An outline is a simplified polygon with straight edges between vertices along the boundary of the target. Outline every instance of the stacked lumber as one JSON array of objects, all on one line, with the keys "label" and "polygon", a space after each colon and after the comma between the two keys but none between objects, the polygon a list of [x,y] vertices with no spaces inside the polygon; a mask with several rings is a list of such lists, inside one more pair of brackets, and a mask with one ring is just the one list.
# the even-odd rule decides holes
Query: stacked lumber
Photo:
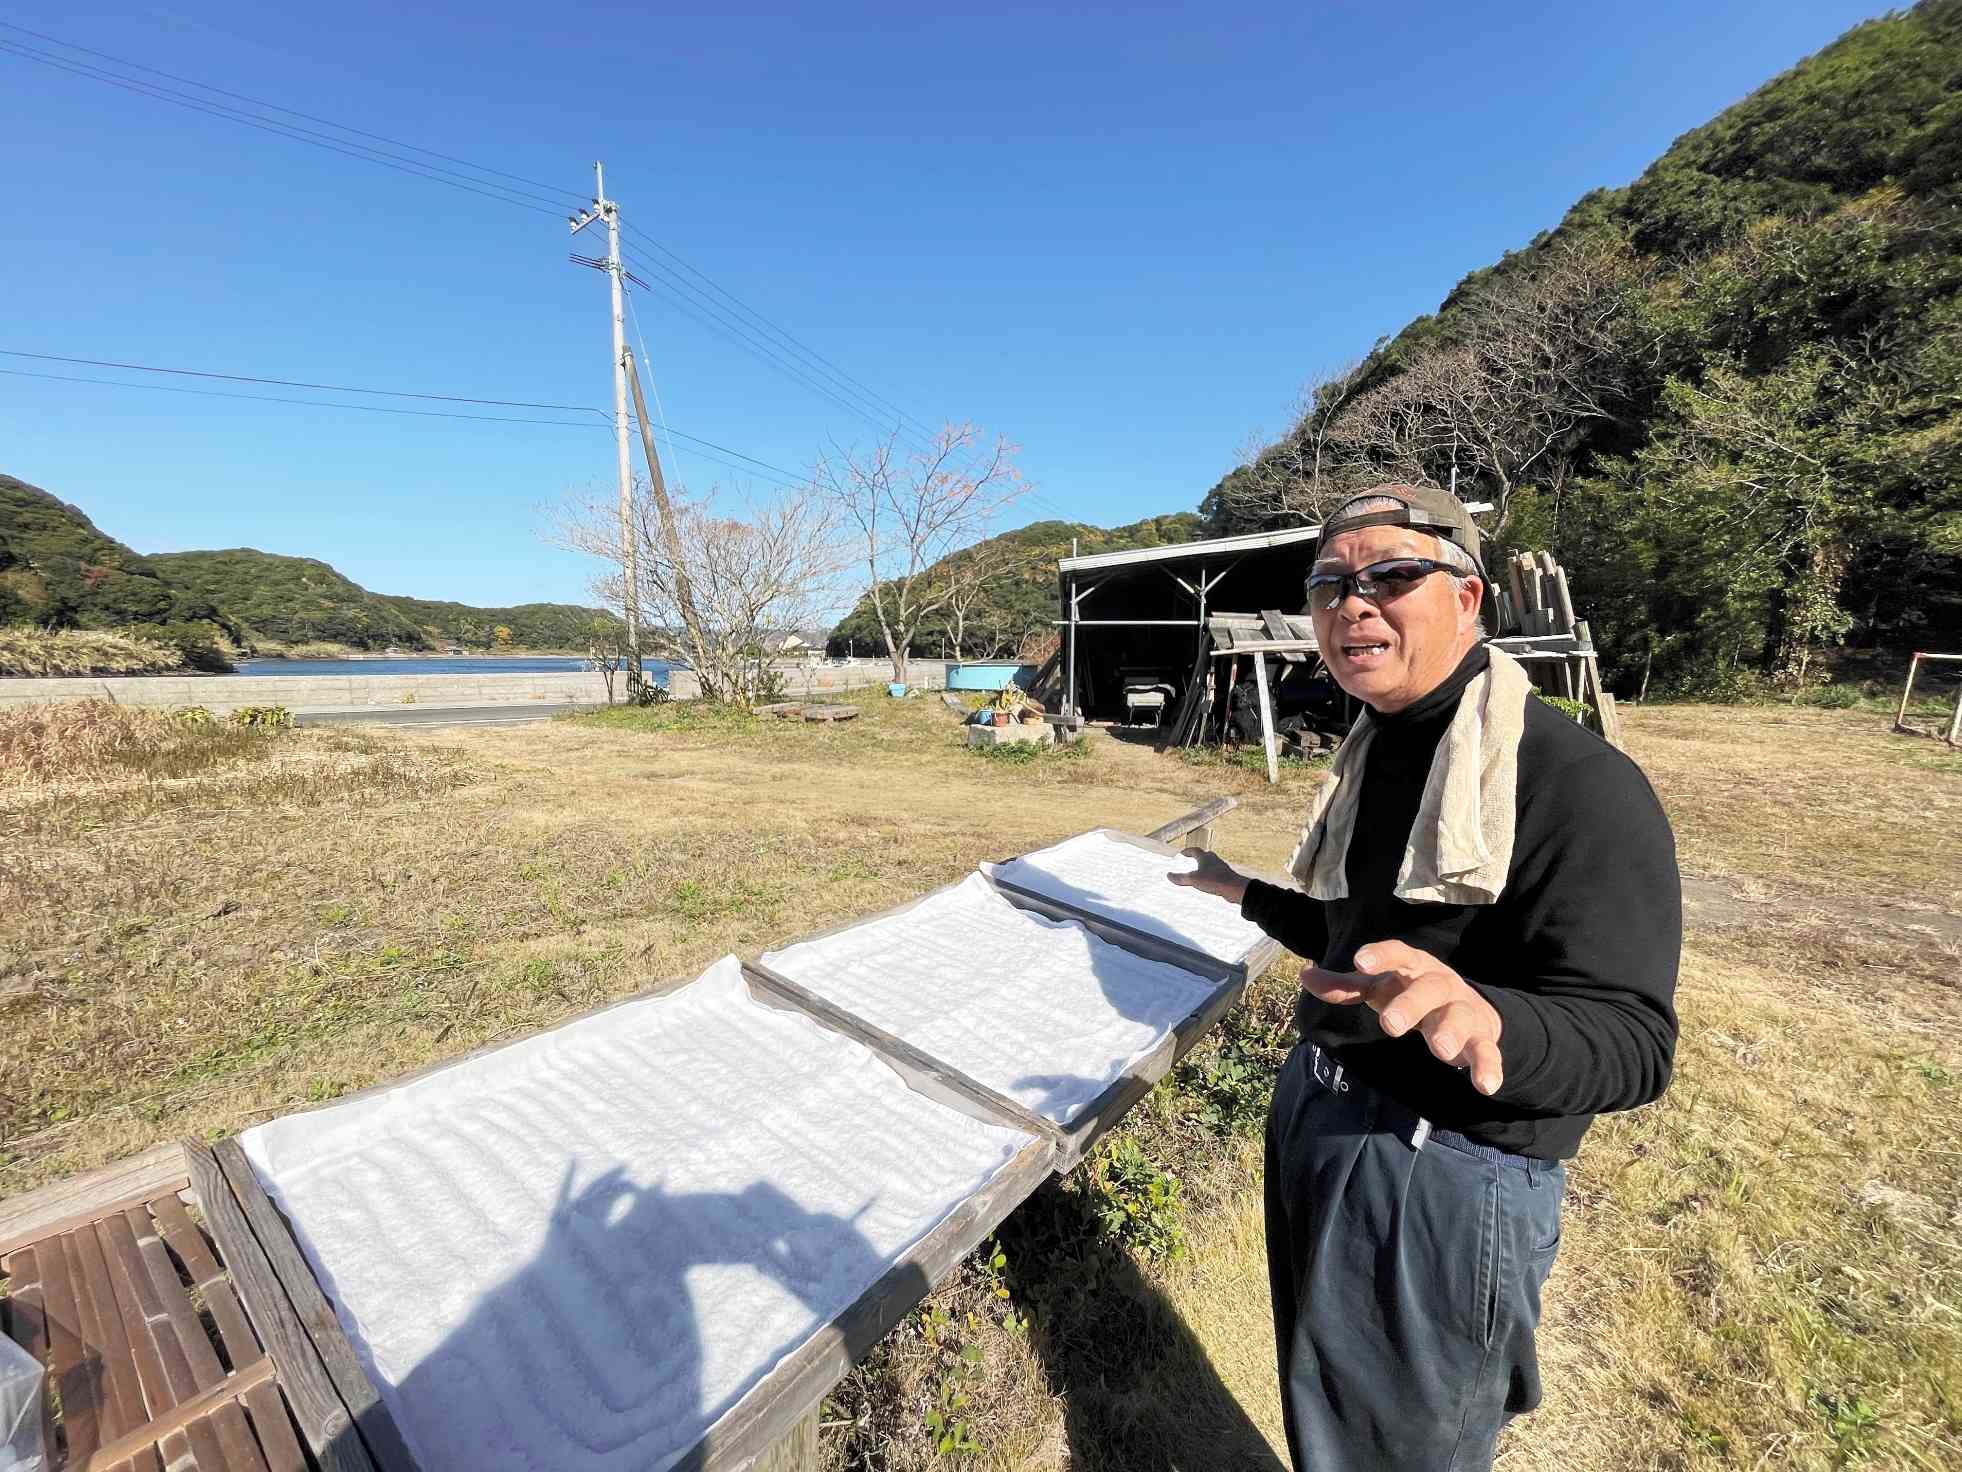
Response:
[{"label": "stacked lumber", "polygon": [[1576,617],[1566,573],[1551,553],[1543,551],[1515,553],[1508,561],[1493,590],[1500,628],[1514,631],[1490,642],[1521,660],[1541,691],[1587,705],[1603,737],[1619,748],[1621,744],[1615,700],[1602,683],[1596,651],[1588,621]]}]

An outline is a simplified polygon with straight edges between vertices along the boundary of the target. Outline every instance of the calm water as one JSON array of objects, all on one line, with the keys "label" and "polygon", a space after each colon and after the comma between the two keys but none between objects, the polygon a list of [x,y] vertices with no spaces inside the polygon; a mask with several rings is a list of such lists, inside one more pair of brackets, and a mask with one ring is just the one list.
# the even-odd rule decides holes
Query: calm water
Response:
[{"label": "calm water", "polygon": [[[588,669],[587,661],[577,656],[500,657],[417,657],[346,659],[249,659],[236,662],[237,673],[244,675],[314,675],[337,676],[559,673],[576,673]],[[643,664],[649,677],[665,685],[671,664],[651,659]]]}]

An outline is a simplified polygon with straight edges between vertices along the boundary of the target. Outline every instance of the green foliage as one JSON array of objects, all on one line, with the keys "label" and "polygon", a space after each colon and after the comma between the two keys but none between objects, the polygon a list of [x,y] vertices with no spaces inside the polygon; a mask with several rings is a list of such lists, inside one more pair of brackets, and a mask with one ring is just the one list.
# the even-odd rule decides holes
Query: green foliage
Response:
[{"label": "green foliage", "polygon": [[171,586],[155,563],[100,532],[83,512],[46,492],[9,476],[0,475],[0,623],[31,622],[48,628],[115,629],[123,626],[213,620],[219,617],[211,603]]},{"label": "green foliage", "polygon": [[1178,1259],[1185,1251],[1184,1209],[1178,1177],[1158,1166],[1131,1135],[1114,1135],[1099,1159],[1102,1192],[1099,1213],[1105,1232],[1147,1257]]},{"label": "green foliage", "polygon": [[283,644],[332,643],[359,649],[397,648],[418,651],[454,646],[481,651],[512,648],[585,650],[592,640],[594,620],[608,617],[588,608],[561,604],[531,604],[505,608],[489,608],[371,593],[318,560],[275,555],[248,549],[158,554],[149,559],[169,582],[223,609],[253,640]]},{"label": "green foliage", "polygon": [[[964,622],[961,651],[966,658],[1010,658],[1030,636],[1047,637],[1059,607],[1055,560],[1071,555],[1072,539],[1082,556],[1193,541],[1206,533],[1200,515],[1187,512],[1149,518],[1110,530],[1053,520],[1033,523],[947,557],[928,571],[930,580],[976,557],[999,555],[1007,559],[1007,568],[993,579]],[[827,640],[827,653],[841,656],[849,649],[862,656],[886,652],[869,593],[833,628]],[[917,630],[909,653],[937,659],[944,648],[952,649],[954,622],[950,612],[929,615]]]},{"label": "green foliage", "polygon": [[[934,1385],[933,1400],[922,1421],[940,1457],[972,1456],[985,1450],[967,1417],[972,1400],[972,1389],[984,1377],[985,1351],[979,1343],[960,1341],[949,1313],[937,1305],[921,1310],[920,1329],[924,1341],[936,1351],[938,1378]],[[971,1330],[978,1326],[970,1314],[966,1327]]]},{"label": "green foliage", "polygon": [[179,650],[183,667],[210,672],[230,670],[229,650],[256,642],[289,645],[318,643],[364,649],[426,650],[454,644],[467,648],[586,649],[597,625],[617,626],[611,615],[574,605],[540,604],[487,608],[370,593],[317,560],[279,556],[249,549],[140,555],[99,531],[81,510],[12,477],[0,476],[0,626],[29,623],[57,629],[120,630]]},{"label": "green foliage", "polygon": [[230,712],[228,719],[232,725],[251,728],[279,729],[291,727],[294,723],[291,713],[284,706],[249,706],[236,708]]},{"label": "green foliage", "polygon": [[1560,711],[1571,719],[1583,725],[1589,724],[1590,709],[1585,702],[1539,692],[1535,692],[1540,700]]},{"label": "green foliage", "polygon": [[1242,1037],[1227,1038],[1203,1060],[1193,1059],[1180,1067],[1179,1081],[1196,1101],[1196,1116],[1213,1134],[1258,1139],[1264,1128],[1271,1100],[1276,1069],[1275,1059],[1255,1041]]},{"label": "green foliage", "polygon": [[[1401,382],[1418,400],[1451,373],[1448,352],[1474,355],[1495,339],[1495,313],[1577,257],[1622,265],[1590,342],[1594,395],[1551,455],[1515,482],[1487,564],[1518,548],[1550,548],[1563,563],[1616,685],[1719,698],[1805,690],[1820,652],[1842,642],[1869,648],[1948,647],[1962,641],[1962,136],[1962,0],[1932,0],[1860,26],[1674,144],[1630,187],[1587,194],[1555,230],[1463,279],[1432,315],[1417,319],[1326,389],[1284,442],[1217,484],[1206,500],[1209,533],[1248,530],[1245,491],[1271,483],[1336,405]],[[1419,472],[1442,483],[1461,441],[1453,434],[1414,441]],[[1556,360],[1581,327],[1556,316],[1516,324]],[[1487,500],[1508,489],[1475,464],[1459,489]],[[1386,479],[1411,471],[1388,450],[1370,449]]]}]

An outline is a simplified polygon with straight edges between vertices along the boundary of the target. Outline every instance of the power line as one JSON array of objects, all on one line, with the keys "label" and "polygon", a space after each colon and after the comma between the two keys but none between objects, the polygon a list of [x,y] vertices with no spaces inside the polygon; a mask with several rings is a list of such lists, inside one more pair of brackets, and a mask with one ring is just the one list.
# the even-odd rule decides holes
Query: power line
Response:
[{"label": "power line", "polygon": [[[0,51],[134,93],[524,209],[557,216],[581,197],[557,186],[169,72],[1,20],[1,27],[60,48],[311,123],[352,137],[336,137],[80,61],[0,37]],[[881,431],[892,430],[920,448],[930,445],[935,432],[732,292],[648,232],[623,221],[625,229],[687,273],[649,261],[641,262],[678,306],[709,328],[727,337],[787,378]],[[365,138],[492,177],[480,179],[352,139]],[[294,384],[290,386],[336,389],[331,385]],[[501,178],[526,188],[496,183]]]},{"label": "power line", "polygon": [[[522,424],[581,429],[603,429],[611,426],[590,421],[468,414],[443,411],[402,409],[385,406],[256,394],[149,383],[135,383],[37,371],[0,368],[0,375],[70,383],[259,402],[473,422]],[[662,426],[669,434],[702,447],[706,457],[731,469],[753,474],[759,469],[785,484],[797,484],[801,478],[793,472],[712,440]],[[401,395],[453,402],[496,404],[516,401],[476,400],[444,395]],[[237,381],[279,384],[289,381],[249,379],[231,375],[208,375]],[[343,392],[389,394],[396,390],[336,389]],[[563,406],[581,412],[599,414],[605,412],[588,406]],[[736,464],[722,457],[733,456],[747,464]]]},{"label": "power line", "polygon": [[591,413],[605,412],[590,406],[507,400],[350,386],[159,366],[30,352],[0,348],[0,355],[75,365],[236,382],[444,402],[463,403],[499,407],[518,407]]},{"label": "power line", "polygon": [[205,83],[74,43],[1,19],[0,26],[25,34],[63,49],[77,52],[219,95],[380,142],[523,184],[582,203],[584,197],[551,185],[408,142],[336,122],[332,120]]},{"label": "power line", "polygon": [[[648,385],[653,394],[657,414],[663,434],[667,437],[670,457],[679,475],[679,458],[673,445],[673,435],[666,421],[665,412],[652,362],[638,318],[631,293],[623,292],[629,319],[633,326],[635,338],[640,347],[641,353],[638,366],[645,370]],[[681,488],[685,491],[685,483],[681,483]]]},{"label": "power line", "polygon": [[881,431],[891,427],[879,414],[816,377],[807,366],[787,356],[697,290],[695,297],[682,294],[689,289],[684,281],[679,283],[670,269],[638,257],[626,257],[622,257],[654,278],[649,289],[661,289],[676,306],[714,332],[720,334],[784,376],[838,408],[859,417]]},{"label": "power line", "polygon": [[0,369],[0,373],[8,376],[261,402],[311,406],[419,417],[429,417],[476,422],[533,424],[585,429],[599,427],[588,422],[521,417],[477,415],[440,411],[401,409],[382,406],[253,394],[150,383],[129,383],[70,375],[45,373],[31,370]]},{"label": "power line", "polygon": [[856,390],[871,402],[897,415],[898,419],[925,433],[932,433],[925,426],[883,396],[877,393],[764,314],[749,306],[706,273],[650,234],[629,222],[623,222],[623,228],[674,262],[739,311],[826,372],[834,379]]},{"label": "power line", "polygon": [[119,76],[105,69],[40,52],[0,38],[1,51],[145,96],[391,169],[520,208],[558,217],[565,213],[563,205],[530,202],[543,196],[519,197],[521,192],[484,180],[467,180],[450,170],[393,155],[372,147],[247,113],[241,109],[201,99],[137,79]]}]

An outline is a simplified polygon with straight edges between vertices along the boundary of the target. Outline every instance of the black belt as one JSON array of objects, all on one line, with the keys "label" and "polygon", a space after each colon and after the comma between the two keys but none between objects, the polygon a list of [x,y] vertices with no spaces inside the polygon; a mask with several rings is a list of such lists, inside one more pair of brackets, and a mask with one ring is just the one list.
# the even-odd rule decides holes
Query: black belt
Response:
[{"label": "black belt", "polygon": [[1314,1044],[1306,1044],[1310,1076],[1332,1092],[1345,1093],[1362,1086],[1377,1106],[1376,1119],[1417,1151],[1432,1142],[1491,1163],[1518,1167],[1530,1172],[1551,1169],[1557,1162],[1515,1154],[1475,1140],[1455,1130],[1441,1128],[1385,1092],[1360,1085],[1360,1081],[1346,1075],[1345,1067],[1331,1054]]}]

